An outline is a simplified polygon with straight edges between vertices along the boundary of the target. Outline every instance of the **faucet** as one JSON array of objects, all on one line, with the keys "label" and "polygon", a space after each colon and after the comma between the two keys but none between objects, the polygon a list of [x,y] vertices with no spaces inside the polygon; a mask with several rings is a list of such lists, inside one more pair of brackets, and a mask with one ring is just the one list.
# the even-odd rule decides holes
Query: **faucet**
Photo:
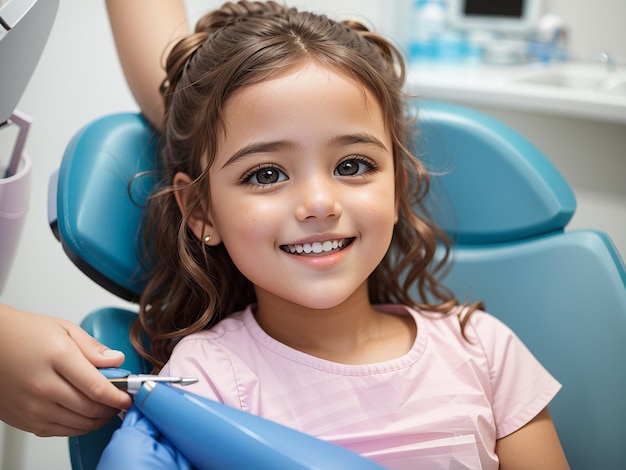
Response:
[{"label": "faucet", "polygon": [[606,51],[602,51],[597,54],[600,61],[606,65],[607,73],[611,74],[612,73],[617,72],[617,67],[614,55]]},{"label": "faucet", "polygon": [[606,51],[602,51],[596,54],[598,58],[606,67],[606,75],[599,82],[595,84],[594,89],[598,91],[605,92],[609,91],[618,86],[622,82],[616,77],[618,69],[614,56],[610,53]]}]

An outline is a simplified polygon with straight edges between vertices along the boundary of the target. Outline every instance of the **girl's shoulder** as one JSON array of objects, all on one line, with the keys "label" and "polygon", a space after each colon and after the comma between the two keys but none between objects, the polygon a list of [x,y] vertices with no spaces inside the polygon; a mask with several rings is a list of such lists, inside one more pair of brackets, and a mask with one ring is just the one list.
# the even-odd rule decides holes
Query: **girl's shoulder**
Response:
[{"label": "girl's shoulder", "polygon": [[470,312],[463,305],[455,308],[446,314],[426,310],[404,307],[406,314],[411,315],[416,321],[418,333],[418,337],[427,342],[429,349],[437,349],[446,354],[456,354],[462,356],[468,354],[482,357],[488,362],[492,362],[494,358],[511,351],[525,351],[526,347],[511,328],[491,313],[481,310],[474,310]]},{"label": "girl's shoulder", "polygon": [[207,329],[201,330],[186,336],[179,341],[179,345],[181,343],[199,341],[213,341],[234,334],[236,335],[245,333],[247,324],[251,315],[252,315],[250,307],[243,310],[232,314],[224,318],[214,325]]},{"label": "girl's shoulder", "polygon": [[495,316],[483,310],[477,309],[470,312],[468,308],[462,305],[455,307],[447,313],[443,313],[400,305],[386,305],[381,307],[385,312],[403,315],[408,315],[413,317],[419,329],[428,329],[428,334],[437,334],[452,335],[460,339],[471,340],[480,337],[503,334],[507,335],[514,334],[511,329]]}]

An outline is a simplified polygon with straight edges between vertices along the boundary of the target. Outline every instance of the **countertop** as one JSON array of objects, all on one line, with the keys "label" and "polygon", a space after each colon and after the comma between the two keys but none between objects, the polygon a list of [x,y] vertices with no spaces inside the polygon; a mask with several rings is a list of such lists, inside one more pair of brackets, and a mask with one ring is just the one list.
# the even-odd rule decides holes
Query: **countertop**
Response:
[{"label": "countertop", "polygon": [[560,62],[544,63],[540,62],[510,65],[495,65],[478,61],[444,62],[426,61],[409,64],[407,79],[407,90],[426,99],[440,99],[512,110],[520,110],[555,115],[561,115],[626,124],[626,67],[622,66],[610,72],[605,65],[599,62]]}]

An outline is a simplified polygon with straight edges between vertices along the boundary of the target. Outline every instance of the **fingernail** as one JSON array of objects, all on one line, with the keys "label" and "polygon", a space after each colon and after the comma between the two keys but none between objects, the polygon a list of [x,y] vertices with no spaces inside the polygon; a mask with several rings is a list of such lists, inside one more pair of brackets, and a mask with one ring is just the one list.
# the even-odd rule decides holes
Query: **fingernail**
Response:
[{"label": "fingernail", "polygon": [[124,354],[121,351],[109,349],[107,350],[106,350],[101,354],[105,357],[111,357],[120,355]]}]

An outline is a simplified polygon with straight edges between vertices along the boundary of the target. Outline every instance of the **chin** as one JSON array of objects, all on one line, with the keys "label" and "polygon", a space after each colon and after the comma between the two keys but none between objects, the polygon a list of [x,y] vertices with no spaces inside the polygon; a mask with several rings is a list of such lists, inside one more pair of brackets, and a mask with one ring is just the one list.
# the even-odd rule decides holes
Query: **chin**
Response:
[{"label": "chin", "polygon": [[301,308],[323,311],[324,310],[330,310],[340,306],[347,302],[351,298],[351,294],[343,296],[329,296],[323,293],[315,297],[310,297],[305,299],[301,298],[291,300],[295,305]]}]

